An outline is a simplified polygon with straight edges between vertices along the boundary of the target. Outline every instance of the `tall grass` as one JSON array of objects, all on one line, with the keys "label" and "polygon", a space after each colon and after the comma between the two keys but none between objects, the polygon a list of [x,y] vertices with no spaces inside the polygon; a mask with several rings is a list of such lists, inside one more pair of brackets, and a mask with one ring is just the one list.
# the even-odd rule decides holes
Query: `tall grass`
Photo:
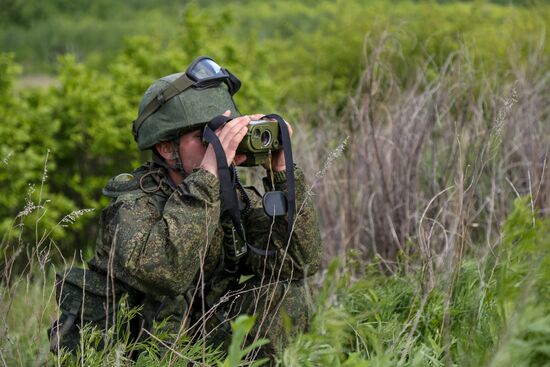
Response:
[{"label": "tall grass", "polygon": [[[321,169],[323,178],[314,183],[327,251],[327,260],[336,255],[346,255],[343,264],[331,263],[324,278],[311,331],[297,338],[282,354],[283,365],[410,366],[469,365],[503,366],[508,365],[536,366],[550,364],[550,356],[546,346],[550,343],[547,299],[549,247],[547,237],[549,222],[538,218],[549,213],[547,166],[550,109],[546,100],[550,94],[550,72],[546,66],[549,62],[540,52],[542,45],[532,50],[527,64],[520,66],[510,60],[510,78],[499,79],[474,67],[467,48],[451,55],[435,77],[427,72],[429,61],[419,67],[416,78],[410,83],[403,83],[387,61],[398,49],[388,35],[367,40],[372,51],[365,54],[365,69],[360,86],[350,97],[347,109],[342,113],[327,111],[314,117],[321,123],[298,146],[311,177],[318,171],[318,162],[345,147],[343,156],[328,169]],[[518,202],[511,214],[513,198],[526,196]]]},{"label": "tall grass", "polygon": [[536,219],[528,197],[517,201],[514,210],[505,222],[503,236],[491,257],[464,260],[453,268],[438,271],[437,283],[431,286],[429,274],[422,272],[385,276],[375,264],[365,269],[365,276],[358,280],[350,278],[349,263],[332,262],[317,300],[318,304],[310,332],[300,336],[281,354],[284,366],[315,366],[319,365],[364,366],[439,366],[447,365],[472,366],[546,366],[550,361],[547,345],[550,340],[550,325],[548,297],[550,246],[548,238],[549,221]]},{"label": "tall grass", "polygon": [[343,254],[352,248],[364,257],[378,257],[389,272],[397,262],[412,267],[421,264],[429,270],[453,265],[466,250],[475,254],[484,253],[499,235],[499,228],[509,211],[513,198],[526,195],[533,196],[533,205],[546,214],[550,207],[549,171],[547,166],[550,108],[547,102],[550,89],[548,58],[539,53],[540,47],[533,50],[528,63],[520,67],[511,63],[509,77],[505,79],[476,69],[466,47],[460,52],[451,54],[436,76],[428,72],[429,59],[419,65],[415,79],[405,84],[387,61],[399,53],[399,46],[394,44],[390,35],[365,40],[372,51],[365,54],[365,69],[359,87],[350,96],[347,108],[343,113],[326,110],[315,116],[303,116],[320,122],[315,128],[297,135],[304,138],[297,144],[297,159],[305,163],[309,176],[313,178],[320,164],[335,146],[347,138],[344,154],[315,185],[316,197],[325,230],[323,234],[329,255]]}]

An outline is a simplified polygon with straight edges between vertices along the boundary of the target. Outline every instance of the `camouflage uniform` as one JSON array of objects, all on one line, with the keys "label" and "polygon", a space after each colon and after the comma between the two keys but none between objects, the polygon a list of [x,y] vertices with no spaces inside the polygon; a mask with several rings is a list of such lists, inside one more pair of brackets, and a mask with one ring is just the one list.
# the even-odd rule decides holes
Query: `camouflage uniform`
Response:
[{"label": "camouflage uniform", "polygon": [[[196,336],[202,332],[213,343],[227,341],[227,321],[242,313],[258,315],[253,335],[269,338],[272,343],[267,348],[270,353],[285,342],[286,334],[283,327],[283,315],[289,315],[294,332],[306,327],[308,316],[304,279],[318,270],[321,254],[321,244],[315,209],[308,194],[303,171],[295,167],[297,215],[289,246],[286,246],[287,228],[286,216],[271,218],[264,213],[260,193],[253,187],[244,188],[251,200],[251,209],[242,219],[248,242],[253,246],[239,262],[239,271],[233,275],[224,270],[227,266],[227,247],[233,244],[224,228],[230,226],[230,221],[220,218],[220,188],[218,179],[206,170],[196,168],[178,187],[174,187],[164,169],[149,163],[135,171],[130,181],[111,180],[104,191],[114,199],[103,211],[95,258],[90,262],[92,268],[112,276],[142,294],[144,327],[149,329],[152,321],[169,318],[168,327],[171,332],[185,331]],[[286,172],[276,172],[263,179],[265,191],[286,190]],[[276,255],[265,256],[261,249],[276,249]],[[254,275],[244,283],[238,283],[241,275]]]},{"label": "camouflage uniform", "polygon": [[[112,325],[122,296],[127,293],[129,306],[142,306],[140,323],[132,322],[128,326],[134,336],[144,329],[151,330],[154,321],[166,320],[166,330],[175,335],[184,332],[195,338],[203,337],[209,342],[215,344],[228,341],[228,321],[244,313],[258,316],[253,336],[266,337],[272,341],[262,352],[270,354],[285,342],[286,334],[284,326],[290,323],[294,331],[303,330],[309,317],[306,299],[305,279],[318,269],[321,253],[320,235],[315,211],[301,170],[295,167],[296,219],[291,238],[287,247],[288,225],[286,216],[269,217],[264,213],[261,196],[253,186],[239,191],[243,202],[251,201],[249,209],[240,212],[249,247],[244,257],[236,258],[233,225],[227,213],[221,214],[220,183],[214,175],[201,168],[188,174],[183,171],[183,160],[175,147],[175,166],[169,166],[154,147],[161,142],[177,142],[182,134],[202,128],[211,120],[229,110],[233,118],[240,115],[232,97],[240,87],[240,81],[226,69],[219,67],[211,58],[199,57],[183,72],[169,75],[154,82],[144,93],[132,131],[140,150],[152,149],[154,163],[146,164],[130,174],[118,175],[107,184],[103,192],[114,200],[103,210],[95,257],[89,262],[90,270],[68,269],[58,275],[56,296],[61,313],[49,332],[51,351],[65,347],[73,351],[78,346],[80,326],[88,324],[104,329]],[[286,172],[275,172],[264,181],[265,191],[286,191]],[[178,187],[173,184],[166,170],[171,169],[185,179]]]}]

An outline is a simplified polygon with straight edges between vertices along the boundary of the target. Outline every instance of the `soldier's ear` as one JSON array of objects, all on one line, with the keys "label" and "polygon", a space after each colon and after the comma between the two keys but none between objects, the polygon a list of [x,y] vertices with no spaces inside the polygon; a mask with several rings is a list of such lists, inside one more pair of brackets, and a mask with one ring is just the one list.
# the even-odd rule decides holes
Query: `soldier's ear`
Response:
[{"label": "soldier's ear", "polygon": [[160,142],[156,144],[155,143],[155,148],[160,155],[166,160],[172,160],[174,155],[173,150],[172,144],[170,142],[164,141],[165,142]]}]

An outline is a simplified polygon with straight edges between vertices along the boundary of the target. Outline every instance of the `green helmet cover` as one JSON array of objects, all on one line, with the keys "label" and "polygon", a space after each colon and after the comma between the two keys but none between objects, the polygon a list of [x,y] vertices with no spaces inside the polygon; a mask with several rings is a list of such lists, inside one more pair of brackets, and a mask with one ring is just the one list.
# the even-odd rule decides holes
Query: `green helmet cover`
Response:
[{"label": "green helmet cover", "polygon": [[[214,87],[199,89],[191,87],[171,99],[145,120],[137,133],[137,142],[140,150],[151,149],[157,142],[168,141],[178,138],[183,133],[202,127],[214,117],[222,114],[227,110],[231,110],[231,116],[237,118],[240,114],[224,82]],[[184,73],[176,73],[164,77],[154,82],[147,90],[143,96],[139,106],[138,116],[142,112],[152,99],[157,97],[163,91],[175,80]]]}]

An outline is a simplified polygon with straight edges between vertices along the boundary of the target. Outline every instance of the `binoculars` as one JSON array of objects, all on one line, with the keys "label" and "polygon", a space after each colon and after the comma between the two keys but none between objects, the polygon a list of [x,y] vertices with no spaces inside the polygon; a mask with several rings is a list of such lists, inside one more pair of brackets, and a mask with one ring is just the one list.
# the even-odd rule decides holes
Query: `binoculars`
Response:
[{"label": "binoculars", "polygon": [[279,127],[277,121],[267,120],[256,120],[249,123],[247,133],[237,148],[237,153],[245,154],[247,158],[241,165],[242,166],[250,167],[262,164],[268,156],[270,151],[274,151],[282,149],[282,146],[279,135]]}]

